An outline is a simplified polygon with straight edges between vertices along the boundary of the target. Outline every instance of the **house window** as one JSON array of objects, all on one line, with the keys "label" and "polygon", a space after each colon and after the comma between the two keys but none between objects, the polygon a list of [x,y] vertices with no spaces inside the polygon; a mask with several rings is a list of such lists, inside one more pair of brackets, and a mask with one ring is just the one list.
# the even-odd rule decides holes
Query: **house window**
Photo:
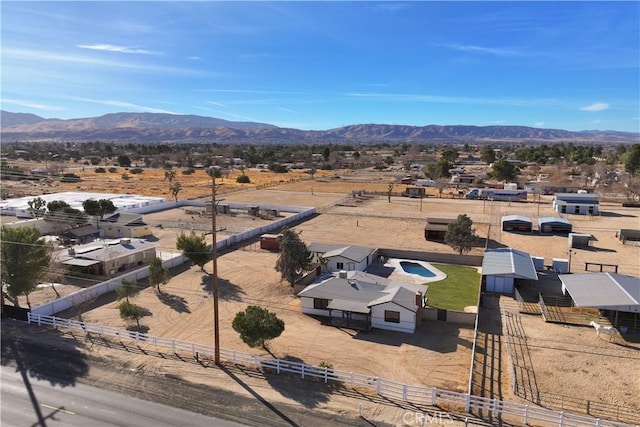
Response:
[{"label": "house window", "polygon": [[135,263],[136,256],[134,255],[129,255],[128,258],[128,263]]},{"label": "house window", "polygon": [[344,268],[344,263],[342,262],[337,262],[336,264],[336,268],[339,270],[343,270]]},{"label": "house window", "polygon": [[385,322],[398,323],[400,323],[400,312],[395,311],[385,310]]},{"label": "house window", "polygon": [[314,298],[314,309],[327,309],[328,306],[330,301],[328,299]]}]

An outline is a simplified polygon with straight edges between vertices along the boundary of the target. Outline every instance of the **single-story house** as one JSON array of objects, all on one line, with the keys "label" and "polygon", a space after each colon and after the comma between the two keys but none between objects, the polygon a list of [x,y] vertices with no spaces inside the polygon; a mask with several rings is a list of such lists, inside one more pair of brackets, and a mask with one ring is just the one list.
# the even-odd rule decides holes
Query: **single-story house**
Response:
[{"label": "single-story house", "polygon": [[538,280],[535,266],[531,254],[511,248],[499,248],[485,251],[482,264],[483,290],[487,292],[492,292],[506,294],[513,294],[516,280]]},{"label": "single-story house", "polygon": [[561,213],[589,215],[595,215],[599,214],[599,203],[597,194],[587,193],[556,193],[553,202],[553,208],[556,212]]},{"label": "single-story house", "polygon": [[71,274],[86,277],[93,277],[108,278],[149,264],[156,256],[156,247],[155,243],[139,239],[122,238],[118,239],[102,240],[62,250],[55,253],[53,259]]},{"label": "single-story house", "polygon": [[525,216],[517,215],[508,215],[502,217],[502,231],[508,231],[530,233],[532,232],[532,223],[531,218]]},{"label": "single-story house", "polygon": [[109,217],[99,221],[99,227],[102,231],[103,237],[110,238],[137,238],[152,235],[151,227],[142,220],[142,215],[126,213],[117,213]]},{"label": "single-story house", "polygon": [[364,271],[374,261],[377,250],[372,248],[359,246],[334,244],[316,243],[311,243],[307,249],[313,254],[312,262],[320,263],[323,267],[323,271],[328,272],[333,272],[345,270],[348,271]]},{"label": "single-story house", "polygon": [[420,311],[424,306],[424,297],[427,287],[423,285],[407,284],[397,282],[375,275],[359,271],[340,271],[327,278],[323,279],[318,283],[309,286],[297,294],[301,301],[301,311],[306,314],[329,317],[331,324],[358,329],[376,328],[409,333],[413,333],[422,316]]},{"label": "single-story house", "polygon": [[455,223],[457,219],[453,218],[427,218],[427,221],[424,230],[425,239],[429,241],[444,242],[445,238],[448,228],[449,224]]},{"label": "single-story house", "polygon": [[538,219],[538,230],[539,234],[562,234],[567,235],[572,232],[572,226],[571,222],[567,219],[558,217],[542,217]]},{"label": "single-story house", "polygon": [[65,242],[83,244],[94,240],[99,236],[99,232],[98,228],[96,224],[86,224],[81,226],[68,230],[60,234],[61,241]]}]

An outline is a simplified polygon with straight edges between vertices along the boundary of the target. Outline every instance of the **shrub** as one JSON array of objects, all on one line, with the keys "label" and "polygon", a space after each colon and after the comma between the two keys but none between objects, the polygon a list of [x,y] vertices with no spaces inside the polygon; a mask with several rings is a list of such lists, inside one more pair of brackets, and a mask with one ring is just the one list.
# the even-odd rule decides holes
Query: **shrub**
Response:
[{"label": "shrub", "polygon": [[145,171],[141,168],[131,168],[129,172],[132,174],[140,174],[144,172]]},{"label": "shrub", "polygon": [[106,173],[106,169],[102,167],[95,168],[95,173]]},{"label": "shrub", "polygon": [[250,176],[245,175],[241,175],[237,177],[236,180],[237,183],[250,183],[251,181],[249,177]]},{"label": "shrub", "polygon": [[130,178],[130,177],[127,173],[123,173],[121,177],[122,177],[123,180],[129,180]]},{"label": "shrub", "polygon": [[70,183],[77,182],[81,181],[81,177],[72,173],[67,173],[62,175],[60,181],[62,182],[66,182]]},{"label": "shrub", "polygon": [[183,175],[190,175],[195,173],[195,169],[193,168],[186,168],[188,169],[184,169],[182,172]]},{"label": "shrub", "polygon": [[115,173],[117,172],[117,168],[115,167],[110,167],[108,171],[111,173]]}]

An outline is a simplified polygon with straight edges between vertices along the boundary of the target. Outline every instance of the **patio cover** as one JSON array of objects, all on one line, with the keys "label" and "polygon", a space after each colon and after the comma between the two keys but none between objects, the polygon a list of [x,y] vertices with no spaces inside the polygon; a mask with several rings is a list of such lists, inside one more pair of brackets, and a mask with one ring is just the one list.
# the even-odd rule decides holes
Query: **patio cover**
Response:
[{"label": "patio cover", "polygon": [[577,305],[583,307],[599,307],[603,308],[621,306],[640,306],[640,278],[618,274],[610,273],[583,273],[581,274],[564,274],[558,276],[562,282],[563,286],[569,293]]},{"label": "patio cover", "polygon": [[101,263],[97,260],[84,259],[78,258],[72,258],[61,262],[63,263],[61,264],[86,267]]},{"label": "patio cover", "polygon": [[338,299],[334,299],[330,301],[327,307],[329,309],[355,313],[370,314],[370,309],[367,302],[346,300]]}]

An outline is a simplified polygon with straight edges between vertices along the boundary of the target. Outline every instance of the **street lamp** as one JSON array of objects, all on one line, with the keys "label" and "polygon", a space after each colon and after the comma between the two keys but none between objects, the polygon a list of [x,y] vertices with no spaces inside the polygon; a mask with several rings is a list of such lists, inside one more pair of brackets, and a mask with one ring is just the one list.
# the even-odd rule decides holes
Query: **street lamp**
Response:
[{"label": "street lamp", "polygon": [[219,324],[218,295],[217,253],[216,219],[217,208],[216,205],[216,191],[215,170],[213,166],[210,169],[212,180],[212,245],[212,259],[213,263],[212,276],[212,286],[214,309],[214,364],[220,365]]}]

